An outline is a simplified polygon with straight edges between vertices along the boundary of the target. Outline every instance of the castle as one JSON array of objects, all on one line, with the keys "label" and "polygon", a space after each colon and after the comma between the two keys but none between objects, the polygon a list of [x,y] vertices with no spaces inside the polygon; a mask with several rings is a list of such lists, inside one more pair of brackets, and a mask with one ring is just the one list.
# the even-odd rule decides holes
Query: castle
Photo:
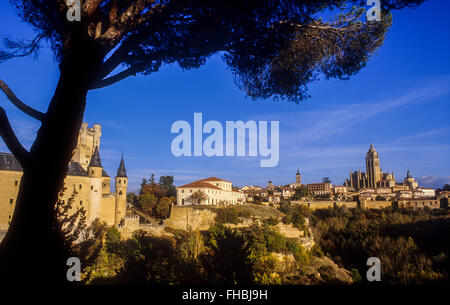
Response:
[{"label": "castle", "polygon": [[[92,128],[88,128],[88,123],[83,123],[78,137],[78,141],[71,160],[68,166],[68,172],[64,182],[65,189],[59,199],[62,204],[67,203],[69,199],[73,199],[72,211],[83,207],[86,211],[87,225],[97,218],[110,225],[121,226],[125,223],[127,186],[128,180],[123,155],[120,162],[115,179],[115,193],[110,192],[111,179],[102,166],[99,152],[101,133],[101,126],[97,124]],[[8,227],[12,218],[22,175],[22,167],[12,154],[0,153],[0,230]]]}]

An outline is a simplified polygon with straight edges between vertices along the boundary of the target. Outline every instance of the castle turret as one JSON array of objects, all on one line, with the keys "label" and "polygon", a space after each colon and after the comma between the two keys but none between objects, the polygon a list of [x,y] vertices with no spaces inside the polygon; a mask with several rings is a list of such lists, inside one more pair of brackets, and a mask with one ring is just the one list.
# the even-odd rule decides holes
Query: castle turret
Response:
[{"label": "castle turret", "polygon": [[89,177],[95,178],[99,178],[102,177],[103,169],[101,162],[98,146],[96,146],[94,152],[94,153],[91,158],[88,168],[88,171]]},{"label": "castle turret", "polygon": [[90,184],[89,206],[88,211],[88,223],[92,222],[96,218],[102,218],[102,200],[103,180],[103,168],[101,162],[98,146],[96,146],[93,154],[90,160],[90,162],[87,168]]},{"label": "castle turret", "polygon": [[127,185],[127,180],[128,180],[125,166],[123,156],[122,157],[115,179],[116,198],[115,213],[115,225],[117,226],[124,223],[126,212],[126,207]]}]

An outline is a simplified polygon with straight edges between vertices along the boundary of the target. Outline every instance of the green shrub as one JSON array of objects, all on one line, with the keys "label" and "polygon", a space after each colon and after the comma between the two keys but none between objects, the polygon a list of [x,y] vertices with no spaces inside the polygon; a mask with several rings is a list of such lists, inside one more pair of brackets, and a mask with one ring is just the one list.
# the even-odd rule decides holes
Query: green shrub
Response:
[{"label": "green shrub", "polygon": [[237,224],[239,223],[239,215],[238,210],[232,207],[230,208],[217,209],[217,214],[215,220],[217,223],[222,224],[226,223]]},{"label": "green shrub", "polygon": [[279,220],[277,218],[273,217],[268,217],[270,218],[265,219],[265,223],[266,223],[271,226],[275,226],[279,224]]},{"label": "green shrub", "polygon": [[318,244],[314,244],[310,251],[311,255],[319,257],[323,257],[324,255],[324,254],[322,250]]}]

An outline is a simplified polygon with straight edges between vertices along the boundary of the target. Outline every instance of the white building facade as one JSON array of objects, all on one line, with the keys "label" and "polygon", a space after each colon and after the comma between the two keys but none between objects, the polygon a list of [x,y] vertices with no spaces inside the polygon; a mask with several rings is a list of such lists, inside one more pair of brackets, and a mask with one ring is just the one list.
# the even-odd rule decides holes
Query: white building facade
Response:
[{"label": "white building facade", "polygon": [[[181,206],[186,205],[233,205],[245,203],[245,195],[243,192],[233,189],[232,182],[222,179],[214,177],[210,177],[177,187],[177,205]],[[199,202],[197,197],[196,199],[194,194],[200,192],[204,193],[204,198]]]}]

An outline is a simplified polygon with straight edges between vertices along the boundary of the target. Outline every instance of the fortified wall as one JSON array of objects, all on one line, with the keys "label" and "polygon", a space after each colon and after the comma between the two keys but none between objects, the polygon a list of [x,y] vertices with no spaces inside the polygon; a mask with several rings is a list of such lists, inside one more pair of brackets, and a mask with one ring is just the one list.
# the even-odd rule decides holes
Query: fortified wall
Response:
[{"label": "fortified wall", "polygon": [[171,215],[165,222],[166,227],[174,229],[189,230],[207,230],[214,222],[216,215],[211,209],[201,209],[189,207],[181,206],[177,206],[173,205],[171,211]]},{"label": "fortified wall", "polygon": [[347,202],[343,201],[334,201],[328,200],[330,201],[291,201],[291,203],[301,205],[305,205],[309,207],[309,208],[313,210],[318,209],[322,209],[333,208],[335,203],[338,207],[345,206],[349,208],[354,208],[358,207],[358,202],[356,201]]}]

